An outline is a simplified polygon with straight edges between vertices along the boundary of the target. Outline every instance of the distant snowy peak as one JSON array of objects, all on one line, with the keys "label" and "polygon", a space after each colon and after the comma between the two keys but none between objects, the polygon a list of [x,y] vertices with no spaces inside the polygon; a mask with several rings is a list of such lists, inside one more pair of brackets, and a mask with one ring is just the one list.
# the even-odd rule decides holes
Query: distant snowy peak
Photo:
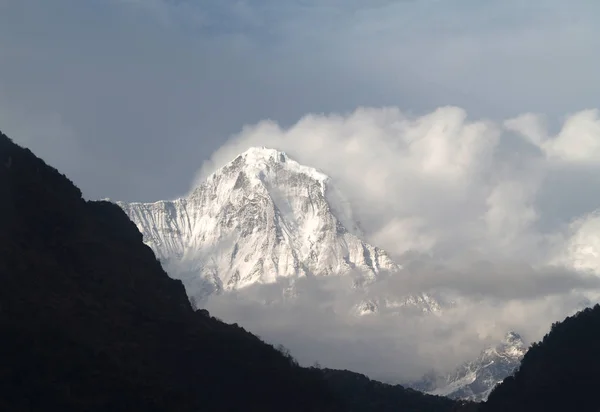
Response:
[{"label": "distant snowy peak", "polygon": [[505,337],[501,343],[495,348],[494,353],[497,355],[502,356],[513,359],[518,359],[519,363],[523,357],[527,350],[527,348],[522,338],[518,333],[511,331]]},{"label": "distant snowy peak", "polygon": [[442,306],[438,300],[428,294],[422,293],[420,294],[412,295],[399,299],[397,297],[391,298],[387,298],[384,296],[362,300],[355,308],[355,314],[361,316],[371,315],[383,313],[387,314],[396,312],[431,313],[438,313],[442,311]]},{"label": "distant snowy peak", "polygon": [[476,401],[485,401],[496,385],[512,374],[519,365],[527,350],[526,346],[520,335],[510,331],[500,343],[484,350],[475,360],[465,363],[454,372],[445,376],[438,376],[431,374],[420,381],[409,385],[414,388],[431,394],[445,396],[455,399],[464,399]]},{"label": "distant snowy peak", "polygon": [[339,192],[332,187],[330,178],[314,168],[301,165],[283,152],[265,148],[251,148],[212,174],[188,196],[177,200],[152,203],[118,203],[135,223],[144,235],[144,240],[155,252],[172,276],[182,279],[190,295],[200,299],[212,293],[241,288],[259,283],[271,283],[282,277],[343,275],[351,272],[359,274],[356,285],[367,284],[373,281],[381,271],[396,272],[401,268],[392,261],[385,251],[361,241],[359,225],[354,221],[350,208]]}]

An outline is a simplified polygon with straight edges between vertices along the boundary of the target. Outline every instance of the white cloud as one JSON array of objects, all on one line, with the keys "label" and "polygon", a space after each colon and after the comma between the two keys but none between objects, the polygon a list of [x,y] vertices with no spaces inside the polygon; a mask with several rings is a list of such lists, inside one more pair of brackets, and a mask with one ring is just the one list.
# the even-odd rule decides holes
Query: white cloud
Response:
[{"label": "white cloud", "polygon": [[[321,169],[332,178],[333,183],[348,199],[369,240],[398,256],[409,251],[452,257],[460,255],[489,259],[520,259],[536,265],[552,260],[557,237],[563,235],[567,224],[580,217],[581,211],[563,210],[558,214],[541,201],[540,193],[564,191],[565,182],[547,178],[561,173],[571,179],[567,184],[576,184],[577,180],[599,166],[594,160],[593,142],[600,141],[600,132],[595,111],[584,111],[568,117],[556,137],[548,138],[539,116],[525,115],[501,123],[469,119],[464,110],[454,107],[445,107],[421,116],[409,115],[394,107],[380,108],[360,108],[348,114],[308,115],[287,129],[272,121],[264,121],[245,128],[214,154],[199,173],[199,180],[251,146],[269,146],[285,151],[302,163]],[[548,154],[541,158],[533,151],[522,150],[512,137],[515,131]],[[553,222],[554,226],[540,229],[539,221]]]},{"label": "white cloud", "polygon": [[[411,317],[386,312],[374,317],[353,318],[351,307],[359,298],[333,280],[315,280],[292,306],[270,299],[271,305],[261,305],[267,289],[255,288],[236,295],[213,298],[208,308],[227,320],[240,322],[269,340],[286,344],[303,363],[318,361],[327,366],[354,369],[382,379],[411,379],[433,367],[447,370],[477,354],[483,344],[499,340],[507,330],[516,330],[532,341],[542,338],[552,323],[597,299],[600,286],[600,222],[597,213],[583,218],[578,210],[547,208],[540,193],[564,191],[564,181],[550,179],[551,174],[562,173],[573,183],[597,166],[564,149],[574,145],[588,145],[600,137],[593,112],[585,111],[568,117],[556,138],[548,138],[539,117],[527,115],[502,123],[468,118],[464,110],[448,106],[422,116],[411,115],[394,108],[361,108],[349,114],[308,115],[287,129],[270,120],[247,127],[214,154],[199,174],[200,179],[251,146],[267,146],[283,150],[302,163],[322,169],[348,199],[369,241],[391,252],[405,267],[400,274],[384,278],[369,288],[369,295],[404,296],[413,293],[425,292],[458,302],[441,316]],[[545,152],[522,150],[532,143]],[[281,297],[284,293],[275,286],[267,291]],[[523,141],[515,140],[515,132],[524,137]],[[578,130],[587,133],[584,140]]]},{"label": "white cloud", "polygon": [[580,218],[576,220],[570,225],[565,242],[563,243],[564,247],[555,259],[553,263],[570,265],[579,270],[585,271],[600,276],[600,209],[596,211]]},{"label": "white cloud", "polygon": [[[504,180],[497,184],[492,190],[486,200],[488,208],[484,217],[487,227],[487,231],[491,236],[499,241],[500,245],[507,247],[519,241],[523,234],[529,230],[531,226],[538,218],[538,213],[535,208],[534,201],[535,200],[536,182],[527,182],[526,177],[519,180]],[[518,246],[523,247],[523,243]]]},{"label": "white cloud", "polygon": [[[478,299],[474,296],[461,298],[456,306],[446,310],[442,316],[410,316],[386,312],[373,316],[355,317],[351,307],[357,298],[340,277],[298,280],[295,285],[299,293],[294,300],[281,299],[288,284],[285,280],[279,284],[246,288],[237,294],[227,294],[210,298],[207,308],[210,312],[226,321],[237,322],[270,342],[284,344],[301,363],[307,365],[319,362],[322,366],[352,370],[367,374],[373,378],[397,383],[418,379],[433,368],[441,372],[448,372],[464,361],[473,359],[485,345],[497,344],[507,330],[518,330],[528,341],[540,339],[554,321],[572,313],[575,308],[582,308],[587,302],[582,294],[551,293],[561,291],[561,287],[543,287],[537,290],[535,286],[551,286],[552,282],[545,282],[543,274],[527,278],[528,273],[520,270],[512,279],[521,281],[511,285],[509,281],[503,283],[503,293],[523,285],[527,292],[536,294],[535,298],[508,298],[501,296]],[[405,284],[383,282],[380,286],[391,296],[406,291]],[[463,273],[465,281],[477,274]],[[461,284],[460,277],[448,274]],[[415,272],[414,278],[427,273]],[[471,287],[470,282],[462,282],[464,286]],[[502,285],[496,278],[495,285]]]},{"label": "white cloud", "polygon": [[501,128],[492,122],[468,120],[464,110],[454,107],[444,107],[424,116],[410,116],[395,108],[362,108],[346,115],[308,115],[286,130],[271,121],[248,127],[217,152],[199,175],[201,179],[218,165],[223,164],[250,146],[270,146],[286,151],[301,162],[321,169],[332,177],[334,185],[348,197],[369,239],[397,255],[410,250],[427,251],[443,251],[450,247],[474,248],[486,254],[485,248],[496,249],[499,243],[507,243],[527,229],[535,219],[535,209],[532,203],[536,184],[535,179],[514,173],[494,156],[501,137]]},{"label": "white cloud", "polygon": [[548,136],[542,117],[528,114],[504,122],[507,128],[521,134],[534,144],[540,148],[549,159],[566,162],[581,163],[589,163],[600,166],[600,112],[596,109],[582,111],[572,115],[567,118],[560,132],[555,136]]}]

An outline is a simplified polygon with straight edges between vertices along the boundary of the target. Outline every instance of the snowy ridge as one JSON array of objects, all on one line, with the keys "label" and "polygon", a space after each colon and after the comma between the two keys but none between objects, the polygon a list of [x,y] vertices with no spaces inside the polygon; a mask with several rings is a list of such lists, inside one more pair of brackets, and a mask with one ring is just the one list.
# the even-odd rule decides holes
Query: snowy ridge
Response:
[{"label": "snowy ridge", "polygon": [[423,294],[407,296],[401,300],[395,299],[390,299],[384,296],[364,300],[356,306],[356,314],[361,316],[364,315],[376,314],[382,312],[396,312],[404,310],[415,312],[435,312],[433,313],[441,312],[443,308],[442,304],[432,296],[424,293]]},{"label": "snowy ridge", "polygon": [[464,364],[454,372],[446,376],[438,376],[431,374],[425,377],[421,381],[407,385],[413,388],[436,395],[447,396],[454,399],[465,399],[475,401],[485,401],[495,386],[505,378],[512,374],[519,365],[527,349],[522,339],[517,333],[509,332],[501,343],[493,347],[488,348],[481,352],[478,358]]},{"label": "snowy ridge", "polygon": [[[174,200],[151,203],[118,203],[142,232],[145,243],[152,248],[171,276],[182,280],[190,296],[199,301],[214,293],[241,289],[251,285],[272,283],[281,278],[309,276],[353,275],[355,287],[365,286],[374,281],[381,272],[394,273],[402,269],[384,251],[361,240],[359,225],[353,220],[351,211],[339,192],[332,187],[330,178],[316,169],[299,164],[280,151],[264,148],[251,148],[211,175],[187,197]],[[407,297],[406,305],[423,305],[423,311],[437,310],[435,301],[424,296]]]}]

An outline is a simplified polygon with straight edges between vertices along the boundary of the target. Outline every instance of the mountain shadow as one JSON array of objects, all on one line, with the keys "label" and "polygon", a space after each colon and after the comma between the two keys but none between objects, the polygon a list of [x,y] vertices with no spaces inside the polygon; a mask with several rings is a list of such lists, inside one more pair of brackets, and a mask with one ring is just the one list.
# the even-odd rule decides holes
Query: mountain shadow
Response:
[{"label": "mountain shadow", "polygon": [[347,373],[300,367],[289,354],[283,353],[235,324],[228,325],[212,317],[204,310],[194,311],[188,300],[182,283],[167,276],[151,249],[142,242],[142,235],[118,205],[107,202],[86,201],[79,190],[63,175],[0,133],[0,329],[2,333],[0,368],[0,410],[7,411],[283,411],[355,411],[392,410],[449,411],[456,403],[446,399],[428,396],[399,387],[382,386],[361,376],[357,380]]}]

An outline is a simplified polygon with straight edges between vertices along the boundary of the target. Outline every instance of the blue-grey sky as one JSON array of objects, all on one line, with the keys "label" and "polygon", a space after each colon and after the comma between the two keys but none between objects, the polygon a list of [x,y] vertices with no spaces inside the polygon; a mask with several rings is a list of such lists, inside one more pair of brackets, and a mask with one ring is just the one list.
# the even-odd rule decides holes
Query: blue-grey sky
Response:
[{"label": "blue-grey sky", "polygon": [[505,119],[526,112],[540,112],[559,122],[567,114],[598,106],[600,62],[600,4],[592,1],[516,0],[488,2],[469,0],[349,0],[233,1],[181,0],[0,0],[0,129],[68,174],[82,189],[87,197],[145,201],[173,197],[186,192],[198,167],[234,133],[267,117],[288,126],[308,113],[350,112],[359,106],[396,106],[409,113],[424,114],[449,103],[464,108],[471,118]]}]

